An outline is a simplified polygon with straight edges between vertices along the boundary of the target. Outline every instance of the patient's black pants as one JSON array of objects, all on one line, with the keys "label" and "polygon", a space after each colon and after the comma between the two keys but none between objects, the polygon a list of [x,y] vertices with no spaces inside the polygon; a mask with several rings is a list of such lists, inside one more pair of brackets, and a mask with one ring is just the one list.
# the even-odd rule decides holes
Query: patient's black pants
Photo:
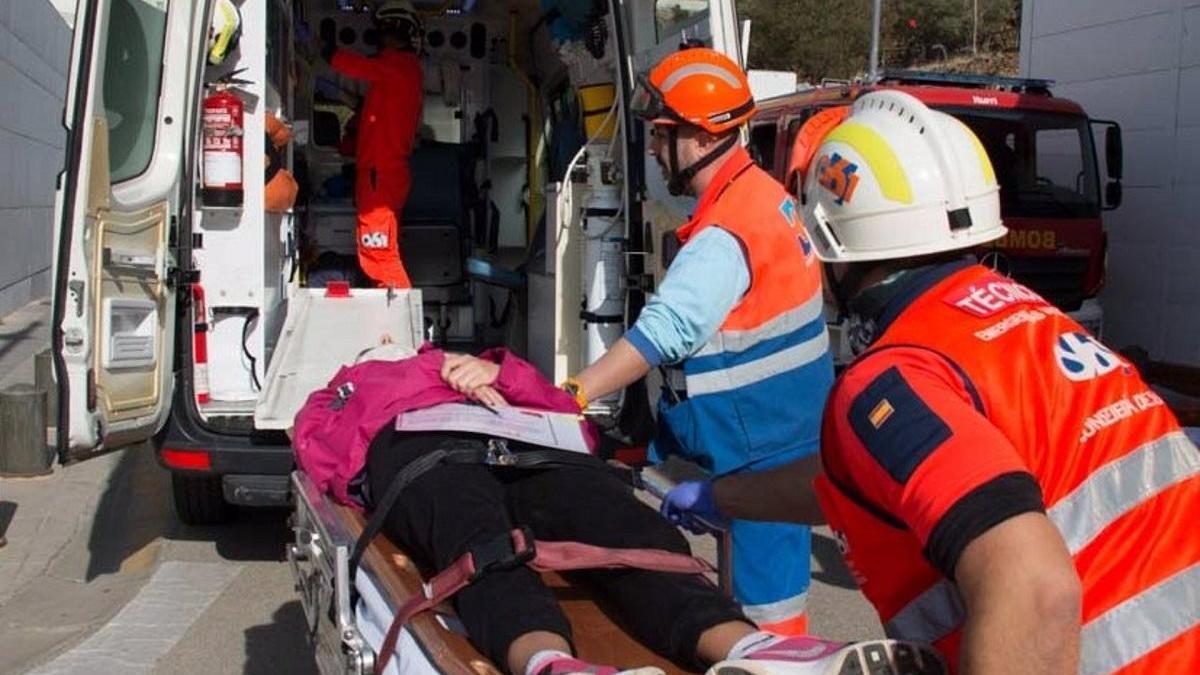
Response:
[{"label": "patient's black pants", "polygon": [[[530,528],[538,539],[571,541],[616,548],[653,548],[689,554],[689,546],[679,532],[653,509],[637,500],[629,486],[607,470],[582,468],[524,469],[495,469],[480,465],[442,465],[423,475],[403,491],[382,530],[411,554],[417,564],[429,569],[442,570],[472,546],[487,542],[521,524]],[[640,642],[684,667],[697,666],[695,650],[700,635],[710,627],[730,620],[745,620],[738,606],[701,578],[689,575],[628,569],[574,572],[570,580],[590,586],[616,617]],[[453,604],[476,647],[504,669],[509,646],[517,637],[532,631],[551,631],[571,641],[571,628],[553,594],[544,586],[536,572],[521,566],[487,574],[455,595]],[[368,484],[372,495],[382,496],[395,474],[447,435],[394,432],[390,425],[375,436],[368,453]]]}]

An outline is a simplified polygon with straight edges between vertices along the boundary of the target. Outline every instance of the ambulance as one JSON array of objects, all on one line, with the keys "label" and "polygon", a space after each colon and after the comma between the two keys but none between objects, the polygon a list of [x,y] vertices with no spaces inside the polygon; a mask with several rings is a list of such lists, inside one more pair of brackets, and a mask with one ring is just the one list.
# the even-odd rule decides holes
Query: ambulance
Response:
[{"label": "ambulance", "polygon": [[[368,54],[376,48],[371,3],[356,0],[82,0],[78,7],[64,120],[68,134],[65,168],[57,184],[53,322],[54,359],[60,397],[57,443],[61,460],[70,461],[142,441],[153,441],[159,460],[172,473],[174,508],[186,524],[227,522],[238,506],[287,505],[293,460],[286,432],[303,399],[358,353],[382,340],[468,351],[501,344],[525,356],[556,382],[598,357],[622,332],[654,286],[656,237],[685,220],[688,204],[669,196],[656,167],[647,165],[645,132],[624,106],[636,73],[684,43],[706,43],[742,61],[734,3],[703,0],[557,1],[443,0],[413,3],[423,22],[423,111],[418,143],[410,159],[414,188],[402,215],[400,248],[415,288],[401,291],[366,287],[356,278],[352,154],[344,151],[363,84],[337,75],[319,56],[323,43]],[[635,429],[649,418],[644,387],[594,403],[591,414]],[[295,200],[281,205],[274,181],[281,172],[294,181]]]}]

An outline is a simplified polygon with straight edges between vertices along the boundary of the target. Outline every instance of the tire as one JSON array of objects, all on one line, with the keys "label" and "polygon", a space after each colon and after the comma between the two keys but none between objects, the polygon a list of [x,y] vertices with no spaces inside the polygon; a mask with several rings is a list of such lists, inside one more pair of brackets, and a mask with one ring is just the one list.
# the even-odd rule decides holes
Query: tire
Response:
[{"label": "tire", "polygon": [[187,525],[197,526],[226,524],[232,520],[236,510],[234,506],[224,500],[220,476],[194,476],[177,473],[172,473],[172,491],[175,511],[180,521]]}]

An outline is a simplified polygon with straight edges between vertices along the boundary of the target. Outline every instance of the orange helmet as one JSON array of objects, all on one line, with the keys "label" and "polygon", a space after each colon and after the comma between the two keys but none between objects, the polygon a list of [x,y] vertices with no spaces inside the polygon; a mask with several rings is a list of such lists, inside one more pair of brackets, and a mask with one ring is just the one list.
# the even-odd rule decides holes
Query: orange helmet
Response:
[{"label": "orange helmet", "polygon": [[639,84],[632,99],[631,110],[634,115],[657,124],[691,124],[714,134],[719,134],[742,125],[757,111],[745,72],[730,58],[710,48],[696,47],[675,52],[662,59],[651,71],[648,77],[639,75]]}]

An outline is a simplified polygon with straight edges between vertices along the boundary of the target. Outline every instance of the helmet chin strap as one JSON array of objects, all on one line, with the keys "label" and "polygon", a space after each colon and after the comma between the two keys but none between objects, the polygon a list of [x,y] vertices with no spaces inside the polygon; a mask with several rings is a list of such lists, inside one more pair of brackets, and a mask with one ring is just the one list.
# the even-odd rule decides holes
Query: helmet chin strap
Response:
[{"label": "helmet chin strap", "polygon": [[737,142],[739,136],[733,132],[708,153],[689,166],[681,170],[679,169],[678,146],[678,127],[673,125],[668,128],[668,143],[669,147],[668,162],[669,179],[667,187],[670,194],[677,196],[685,194],[694,176],[721,156]]}]

